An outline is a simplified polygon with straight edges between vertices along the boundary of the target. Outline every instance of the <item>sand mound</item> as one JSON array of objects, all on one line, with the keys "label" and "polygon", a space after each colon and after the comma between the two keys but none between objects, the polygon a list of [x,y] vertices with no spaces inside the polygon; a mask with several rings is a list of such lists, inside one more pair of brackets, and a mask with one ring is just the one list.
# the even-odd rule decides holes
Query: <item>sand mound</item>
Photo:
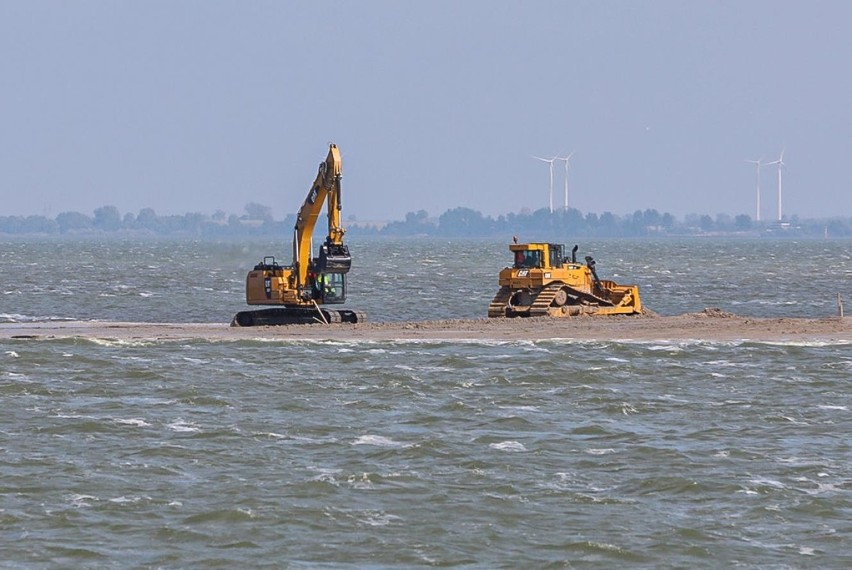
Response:
[{"label": "sand mound", "polygon": [[829,317],[823,318],[766,318],[744,317],[715,308],[708,308],[701,312],[674,316],[660,316],[651,311],[641,316],[628,316],[556,318],[472,319],[346,324],[321,324],[239,328],[229,327],[227,323],[151,323],[83,322],[0,323],[0,339],[23,341],[70,337],[130,340],[169,340],[198,339],[216,341],[248,339],[307,339],[368,340],[374,341],[416,339],[447,340],[493,339],[498,340],[544,340],[548,339],[673,341],[694,340],[720,341],[737,340],[776,341],[833,341],[852,342],[852,318]]}]

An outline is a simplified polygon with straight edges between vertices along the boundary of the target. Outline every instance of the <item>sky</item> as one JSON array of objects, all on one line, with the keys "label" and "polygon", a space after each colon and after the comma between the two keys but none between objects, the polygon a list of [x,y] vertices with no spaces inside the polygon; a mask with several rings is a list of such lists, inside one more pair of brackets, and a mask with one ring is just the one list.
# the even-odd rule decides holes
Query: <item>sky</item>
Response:
[{"label": "sky", "polygon": [[[569,176],[569,206],[587,212],[623,215],[650,208],[682,217],[691,214],[756,215],[756,166],[745,160],[775,161],[784,150],[783,215],[805,218],[852,217],[852,194],[848,171],[852,149],[852,34],[852,1],[548,1],[462,0],[329,2],[192,0],[143,2],[0,0],[0,215],[55,215],[64,211],[90,212],[107,204],[132,214],[150,206],[158,215],[223,212],[241,214],[249,201],[269,206],[277,219],[299,209],[331,142],[338,144],[343,158],[343,219],[393,220],[422,209],[434,217],[453,207],[469,207],[490,216],[549,207],[549,165],[532,158],[572,155]],[[761,168],[762,220],[778,218],[777,165]],[[564,204],[564,162],[554,162],[554,207]]]}]

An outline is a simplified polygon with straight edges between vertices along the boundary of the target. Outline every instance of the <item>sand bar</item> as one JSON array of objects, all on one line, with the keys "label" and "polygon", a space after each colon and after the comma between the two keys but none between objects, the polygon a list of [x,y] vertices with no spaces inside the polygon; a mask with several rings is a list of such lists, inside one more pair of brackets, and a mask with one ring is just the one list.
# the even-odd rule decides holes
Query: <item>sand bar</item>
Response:
[{"label": "sand bar", "polygon": [[639,341],[737,341],[852,342],[852,318],[758,318],[735,315],[714,309],[708,309],[703,312],[675,316],[542,318],[518,319],[482,319],[324,325],[325,324],[242,328],[230,326],[226,323],[161,323],[73,321],[0,324],[0,339],[45,340],[63,338],[87,338],[129,340],[185,340],[192,339],[218,341],[249,339],[313,340],[324,339],[383,341],[404,340],[531,340],[570,339],[594,341],[632,340]]}]

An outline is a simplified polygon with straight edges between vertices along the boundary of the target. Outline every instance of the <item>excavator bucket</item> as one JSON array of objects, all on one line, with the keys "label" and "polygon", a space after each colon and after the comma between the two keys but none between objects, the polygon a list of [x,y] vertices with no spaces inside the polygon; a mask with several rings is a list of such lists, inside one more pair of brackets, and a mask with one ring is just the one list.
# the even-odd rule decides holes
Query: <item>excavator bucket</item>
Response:
[{"label": "excavator bucket", "polygon": [[350,270],[351,264],[351,256],[349,252],[348,246],[341,244],[337,245],[333,244],[324,244],[319,251],[319,256],[316,261],[316,271],[319,273],[346,273]]}]

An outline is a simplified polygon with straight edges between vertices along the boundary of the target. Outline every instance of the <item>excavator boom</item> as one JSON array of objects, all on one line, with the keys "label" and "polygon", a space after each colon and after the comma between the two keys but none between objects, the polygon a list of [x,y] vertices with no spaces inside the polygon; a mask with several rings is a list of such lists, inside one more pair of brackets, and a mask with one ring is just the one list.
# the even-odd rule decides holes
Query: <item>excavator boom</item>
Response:
[{"label": "excavator boom", "polygon": [[318,272],[326,272],[347,273],[351,265],[348,249],[342,244],[345,231],[341,226],[341,195],[342,161],[338,147],[332,143],[325,161],[319,164],[317,175],[305,200],[297,215],[293,243],[293,264],[297,271],[297,283],[303,286],[307,283],[312,260],[312,236],[324,203],[327,203],[328,230],[326,240],[320,252]]}]

